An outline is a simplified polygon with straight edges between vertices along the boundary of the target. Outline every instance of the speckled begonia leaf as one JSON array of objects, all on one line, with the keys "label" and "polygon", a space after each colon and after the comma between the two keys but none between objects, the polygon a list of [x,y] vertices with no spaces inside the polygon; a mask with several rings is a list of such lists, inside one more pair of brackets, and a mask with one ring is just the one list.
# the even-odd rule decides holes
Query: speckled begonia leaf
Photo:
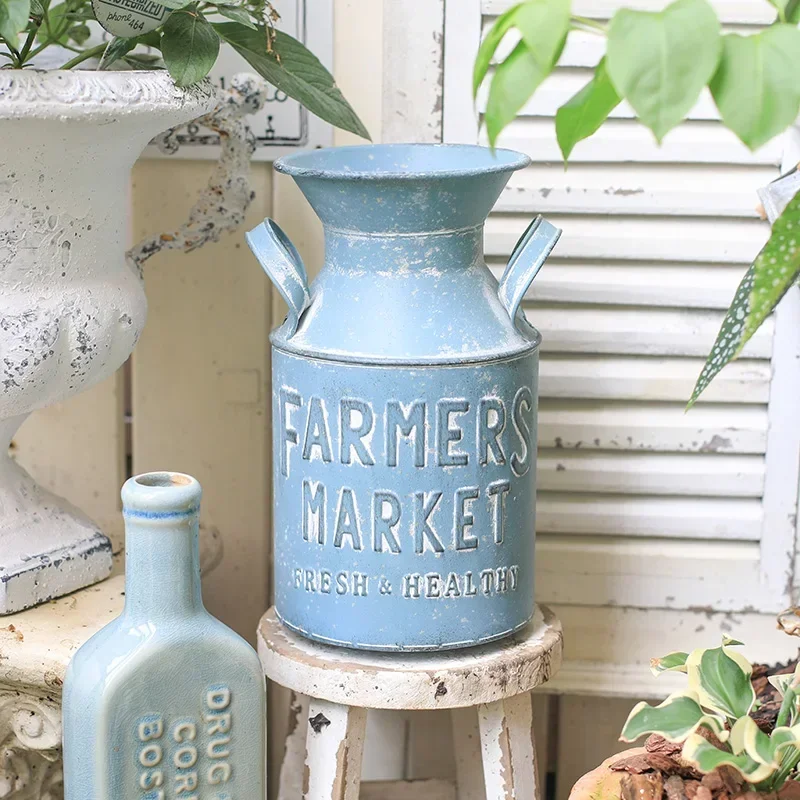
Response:
[{"label": "speckled begonia leaf", "polygon": [[738,288],[727,312],[712,350],[699,376],[687,408],[691,407],[721,369],[739,354],[743,347],[773,310],[789,288],[800,276],[800,193],[797,193],[774,223],[769,240],[747,271]]}]

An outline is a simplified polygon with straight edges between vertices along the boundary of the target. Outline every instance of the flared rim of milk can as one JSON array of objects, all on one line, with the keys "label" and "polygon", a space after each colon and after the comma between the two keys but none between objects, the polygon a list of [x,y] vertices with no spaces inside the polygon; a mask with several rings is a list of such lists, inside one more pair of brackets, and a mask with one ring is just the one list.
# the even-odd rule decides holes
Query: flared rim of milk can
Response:
[{"label": "flared rim of milk can", "polygon": [[199,482],[192,476],[178,472],[158,471],[133,476],[126,481],[122,488],[121,494],[123,505],[123,513],[126,518],[138,518],[152,521],[161,519],[170,520],[180,517],[190,517],[196,515],[199,508],[202,492]]},{"label": "flared rim of milk can", "polygon": [[282,157],[274,162],[275,170],[295,177],[312,177],[326,179],[390,180],[465,177],[502,172],[512,172],[527,167],[531,162],[530,157],[514,150],[499,148],[494,149],[473,144],[455,144],[395,143],[331,147],[297,153]]}]

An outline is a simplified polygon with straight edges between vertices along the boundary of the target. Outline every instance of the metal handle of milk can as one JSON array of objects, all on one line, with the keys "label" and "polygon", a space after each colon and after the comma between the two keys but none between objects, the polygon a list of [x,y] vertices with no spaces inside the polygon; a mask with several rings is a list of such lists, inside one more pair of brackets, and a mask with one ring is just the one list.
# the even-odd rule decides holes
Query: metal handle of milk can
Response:
[{"label": "metal handle of milk can", "polygon": [[288,306],[287,325],[287,337],[293,336],[297,329],[302,315],[311,302],[306,268],[296,248],[277,223],[270,219],[266,219],[252,231],[245,234],[246,241],[254,254]]},{"label": "metal handle of milk can", "polygon": [[538,215],[530,224],[515,246],[499,283],[498,294],[500,300],[512,320],[515,321],[518,308],[529,286],[545,262],[561,235],[562,231]]}]

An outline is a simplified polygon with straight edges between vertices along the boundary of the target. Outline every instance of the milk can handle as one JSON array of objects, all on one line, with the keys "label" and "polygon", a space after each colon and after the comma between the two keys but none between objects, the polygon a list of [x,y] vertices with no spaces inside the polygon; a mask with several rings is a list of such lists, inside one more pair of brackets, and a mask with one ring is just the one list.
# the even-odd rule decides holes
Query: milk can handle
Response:
[{"label": "milk can handle", "polygon": [[561,235],[562,231],[538,215],[530,224],[515,246],[499,283],[498,294],[500,300],[513,322],[520,304],[530,284],[541,268]]},{"label": "milk can handle", "polygon": [[298,251],[276,222],[266,218],[261,224],[245,235],[248,245],[287,304],[288,308],[286,337],[294,336],[302,315],[311,302],[306,269]]}]

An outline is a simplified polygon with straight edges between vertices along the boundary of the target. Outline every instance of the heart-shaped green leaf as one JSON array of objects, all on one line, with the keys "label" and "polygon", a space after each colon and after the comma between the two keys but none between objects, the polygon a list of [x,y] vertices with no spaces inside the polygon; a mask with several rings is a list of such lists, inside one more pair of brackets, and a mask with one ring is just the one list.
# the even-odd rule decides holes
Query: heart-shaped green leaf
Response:
[{"label": "heart-shaped green leaf", "polygon": [[580,141],[594,134],[621,100],[609,78],[604,59],[602,59],[596,68],[592,80],[557,110],[555,121],[557,140],[566,163],[575,145]]},{"label": "heart-shaped green leaf", "polygon": [[672,742],[680,742],[702,725],[710,729],[717,735],[723,735],[723,721],[717,717],[706,713],[699,703],[696,695],[691,692],[679,692],[672,695],[659,705],[654,707],[643,702],[636,705],[627,719],[620,737],[622,741],[632,742],[644,735],[656,733]]},{"label": "heart-shaped green leaf", "polygon": [[188,86],[196,83],[206,77],[216,61],[220,46],[220,38],[214,28],[199,11],[184,9],[173,12],[164,24],[161,42],[161,49],[164,61],[173,79],[178,86]]},{"label": "heart-shaped green leaf", "polygon": [[512,121],[531,95],[544,79],[547,74],[533,56],[524,41],[520,41],[508,57],[497,67],[491,84],[485,112],[485,124],[490,145],[494,146],[501,131]]},{"label": "heart-shaped green leaf", "polygon": [[725,124],[751,149],[756,149],[786,129],[796,119],[800,105],[800,84],[795,78],[800,72],[800,30],[789,24],[776,24],[752,36],[729,34],[724,36],[722,53],[718,68],[710,83],[710,89]]},{"label": "heart-shaped green leaf", "polygon": [[335,126],[369,139],[369,133],[334,82],[333,77],[317,58],[302,43],[285,33],[275,30],[270,52],[267,51],[267,31],[262,27],[252,30],[234,22],[213,24],[215,29],[223,40],[228,42],[256,71],[276,88],[299,102],[312,113]]},{"label": "heart-shaped green leaf", "polygon": [[490,67],[492,59],[498,47],[505,36],[514,26],[514,17],[522,4],[517,4],[506,11],[498,18],[490,29],[480,45],[473,69],[473,96],[477,95],[478,90],[484,79]]},{"label": "heart-shaped green leaf", "polygon": [[0,0],[0,35],[10,47],[17,48],[19,34],[27,25],[30,12],[30,0]]},{"label": "heart-shaped green leaf", "polygon": [[629,102],[643,123],[652,130],[659,141],[685,117],[716,70],[721,47],[719,22],[713,9],[706,0],[677,0],[661,12],[648,12],[625,9],[618,10],[611,21],[608,34],[607,61],[608,72],[617,92]]},{"label": "heart-shaped green leaf", "polygon": [[686,662],[690,690],[697,694],[699,702],[703,707],[722,714],[734,720],[747,715],[755,701],[755,694],[750,679],[752,672],[752,666],[743,656],[724,647],[694,650],[689,656]]}]

